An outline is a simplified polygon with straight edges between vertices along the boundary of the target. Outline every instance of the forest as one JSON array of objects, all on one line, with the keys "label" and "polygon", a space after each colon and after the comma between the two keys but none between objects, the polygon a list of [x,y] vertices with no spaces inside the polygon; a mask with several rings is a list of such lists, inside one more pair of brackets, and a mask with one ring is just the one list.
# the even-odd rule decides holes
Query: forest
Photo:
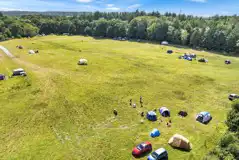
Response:
[{"label": "forest", "polygon": [[239,54],[239,17],[235,15],[233,16],[220,16],[216,15],[212,17],[199,17],[182,14],[169,13],[161,14],[158,12],[154,12],[146,13],[145,11],[138,11],[132,12],[85,12],[72,16],[61,16],[62,14],[58,16],[34,14],[35,15],[7,16],[0,13],[0,40],[2,41],[14,38],[29,37],[35,36],[39,34],[43,34],[47,35],[52,34],[62,34],[66,33],[72,35],[85,35],[97,37],[106,37],[110,38],[121,37],[126,37],[129,39],[134,39],[147,40],[155,42],[167,41],[171,44],[188,46],[194,48],[198,48],[222,52],[225,54]]}]

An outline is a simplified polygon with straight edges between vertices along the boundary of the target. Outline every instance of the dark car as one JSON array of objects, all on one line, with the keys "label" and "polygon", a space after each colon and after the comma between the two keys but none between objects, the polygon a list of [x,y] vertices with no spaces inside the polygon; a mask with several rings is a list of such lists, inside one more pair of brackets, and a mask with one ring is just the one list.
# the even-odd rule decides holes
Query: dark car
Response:
[{"label": "dark car", "polygon": [[239,95],[235,94],[230,94],[228,97],[229,100],[232,101],[238,99],[239,99]]},{"label": "dark car", "polygon": [[158,149],[151,154],[150,153],[150,157],[149,155],[147,160],[168,160],[168,155],[167,151],[163,148],[160,148]]},{"label": "dark car", "polygon": [[135,147],[132,152],[132,155],[137,158],[143,156],[143,155],[152,151],[152,146],[150,142],[144,142],[140,144]]}]

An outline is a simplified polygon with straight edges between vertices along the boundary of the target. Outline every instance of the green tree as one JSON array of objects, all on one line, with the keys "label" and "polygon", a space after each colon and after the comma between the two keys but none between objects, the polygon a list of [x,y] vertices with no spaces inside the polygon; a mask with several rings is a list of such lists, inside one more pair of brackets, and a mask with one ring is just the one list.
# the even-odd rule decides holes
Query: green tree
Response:
[{"label": "green tree", "polygon": [[201,39],[201,33],[199,28],[195,28],[190,38],[190,45],[194,47],[198,47],[200,43]]},{"label": "green tree", "polygon": [[101,36],[106,37],[106,34],[108,26],[108,21],[106,19],[102,18],[100,19],[96,21],[95,20],[95,24],[94,33],[93,31],[94,36]]}]

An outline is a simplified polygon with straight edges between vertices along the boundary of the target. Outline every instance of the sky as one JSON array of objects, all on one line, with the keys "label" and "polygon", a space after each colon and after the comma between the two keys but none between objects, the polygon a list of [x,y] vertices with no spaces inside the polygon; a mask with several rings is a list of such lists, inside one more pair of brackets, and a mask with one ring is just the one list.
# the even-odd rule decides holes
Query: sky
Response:
[{"label": "sky", "polygon": [[155,11],[159,11],[161,13],[169,12],[190,14],[200,16],[211,16],[216,14],[223,15],[230,15],[239,14],[239,0],[0,0],[0,11],[11,11],[15,10],[22,11],[79,11],[77,12],[84,11],[104,11],[108,12],[125,11],[135,11],[136,9],[143,10],[147,12]]}]

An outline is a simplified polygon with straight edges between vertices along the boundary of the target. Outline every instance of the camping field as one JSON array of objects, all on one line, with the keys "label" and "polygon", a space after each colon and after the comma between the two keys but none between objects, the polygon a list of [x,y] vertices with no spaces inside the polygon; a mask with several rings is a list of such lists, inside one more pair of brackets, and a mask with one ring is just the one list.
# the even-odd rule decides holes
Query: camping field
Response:
[{"label": "camping field", "polygon": [[[74,36],[47,36],[28,39],[19,39],[2,42],[0,44],[8,49],[16,58],[9,58],[0,50],[0,73],[11,76],[11,71],[16,68],[24,68],[29,75],[25,77],[14,77],[0,82],[0,159],[47,159],[51,160],[55,159],[114,160],[126,160],[133,159],[131,153],[134,146],[144,141],[151,141],[154,150],[163,147],[168,151],[170,160],[199,160],[214,147],[226,130],[224,123],[227,113],[230,109],[230,102],[227,98],[229,93],[239,93],[239,76],[238,72],[239,64],[239,59],[206,52],[195,51],[187,48],[178,48],[156,44],[121,41],[115,41],[107,39],[95,39],[90,37]],[[176,133],[181,134],[188,138],[194,147],[190,152],[186,152],[171,148],[167,143],[169,138]],[[179,60],[178,56],[186,52],[196,53],[198,57],[206,57],[210,63],[200,63],[193,61]],[[209,111],[214,118],[207,126],[195,121],[196,114],[202,111]],[[142,111],[146,112],[157,108],[157,115],[163,122],[151,122],[139,116]],[[172,126],[167,128],[166,123],[169,119],[160,117],[158,109],[163,106],[169,107],[171,114]],[[153,139],[148,135],[153,128],[159,128],[161,136]],[[87,66],[80,66],[76,64],[80,58],[85,58],[89,61]],[[189,115],[185,118],[181,118],[176,114],[181,110],[186,110]],[[38,49],[40,53],[33,55],[27,54],[30,49]],[[138,108],[131,108],[128,101],[132,98]],[[144,106],[140,107],[139,96],[143,96]],[[232,65],[223,64],[225,59],[231,59]],[[114,119],[113,109],[118,110],[118,116]],[[175,52],[170,55],[166,53],[167,49],[171,49]],[[15,47],[21,45],[25,48],[20,50]],[[139,122],[144,119],[144,124]]]}]

